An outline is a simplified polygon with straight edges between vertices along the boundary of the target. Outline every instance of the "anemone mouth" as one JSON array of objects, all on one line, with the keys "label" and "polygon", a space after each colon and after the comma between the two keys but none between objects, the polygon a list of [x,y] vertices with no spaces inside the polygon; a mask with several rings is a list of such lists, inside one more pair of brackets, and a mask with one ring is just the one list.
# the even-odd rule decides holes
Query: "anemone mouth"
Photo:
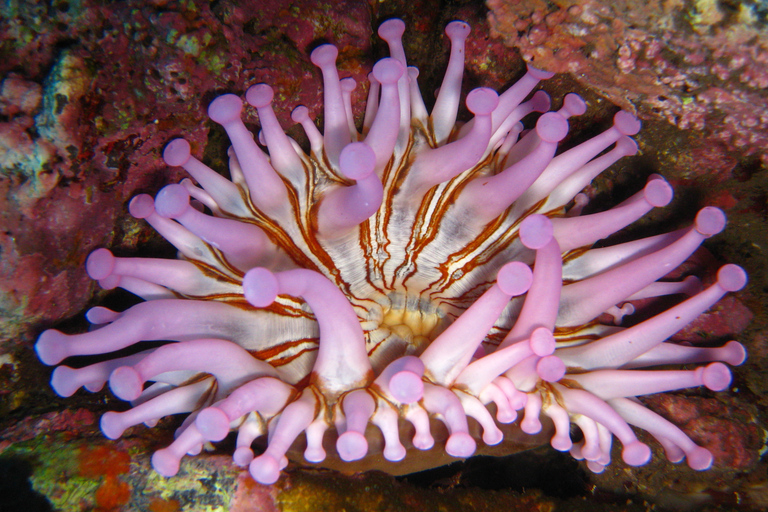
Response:
[{"label": "anemone mouth", "polygon": [[387,295],[389,301],[387,307],[384,311],[378,327],[395,336],[407,347],[404,353],[418,355],[450,324],[450,320],[443,309],[428,298],[421,295],[411,294],[404,292],[392,292]]}]

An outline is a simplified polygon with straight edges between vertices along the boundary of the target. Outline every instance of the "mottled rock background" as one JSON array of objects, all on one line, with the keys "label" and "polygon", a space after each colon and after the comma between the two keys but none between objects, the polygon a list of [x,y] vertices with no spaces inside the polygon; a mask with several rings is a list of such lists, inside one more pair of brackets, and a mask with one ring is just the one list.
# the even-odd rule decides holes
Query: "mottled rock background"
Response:
[{"label": "mottled rock background", "polygon": [[[264,510],[434,510],[438,505],[448,510],[646,510],[646,502],[669,508],[764,510],[768,505],[766,464],[759,460],[765,437],[768,276],[768,5],[756,0],[561,1],[528,0],[340,2],[261,0],[99,2],[95,0],[42,2],[14,0],[0,6],[0,510],[201,510],[249,510],[261,505]],[[118,443],[105,440],[98,431],[98,416],[106,407],[121,407],[107,392],[58,399],[47,386],[50,370],[38,363],[31,346],[43,328],[83,329],[82,310],[100,303],[124,308],[130,298],[101,291],[84,273],[84,258],[96,247],[109,247],[121,255],[171,254],[167,245],[142,223],[127,215],[126,203],[135,193],[153,193],[182,175],[164,166],[159,156],[167,141],[183,134],[210,165],[223,170],[227,138],[204,114],[208,103],[221,92],[243,93],[252,83],[267,82],[275,86],[277,115],[293,136],[302,138],[288,114],[299,103],[321,118],[320,75],[307,56],[317,43],[332,42],[339,46],[341,74],[359,80],[355,96],[359,110],[366,92],[365,75],[387,49],[374,35],[376,26],[393,15],[407,20],[406,49],[410,62],[421,69],[420,84],[425,94],[438,88],[449,50],[441,29],[454,18],[471,23],[465,88],[483,85],[501,89],[522,75],[525,60],[559,74],[544,84],[556,107],[564,94],[575,89],[589,101],[588,114],[574,121],[569,144],[580,142],[608,123],[617,106],[636,112],[645,124],[638,138],[641,154],[604,173],[587,191],[598,207],[616,203],[640,187],[649,173],[661,172],[675,187],[676,200],[618,237],[634,238],[689,224],[698,208],[710,204],[724,209],[730,218],[727,231],[708,241],[688,266],[705,271],[723,260],[743,265],[751,275],[748,289],[725,300],[686,331],[685,339],[717,344],[734,337],[746,345],[751,358],[735,371],[732,393],[689,392],[650,398],[647,402],[715,452],[716,468],[701,474],[655,457],[650,465],[632,469],[617,461],[602,475],[590,475],[577,464],[547,448],[506,459],[479,459],[399,481],[378,473],[352,477],[310,470],[293,470],[273,489],[257,485],[229,464],[223,452],[184,463],[179,477],[167,480],[149,471],[148,454],[170,436],[170,420],[154,430],[134,429]],[[248,124],[257,127],[256,113],[249,111]]]}]

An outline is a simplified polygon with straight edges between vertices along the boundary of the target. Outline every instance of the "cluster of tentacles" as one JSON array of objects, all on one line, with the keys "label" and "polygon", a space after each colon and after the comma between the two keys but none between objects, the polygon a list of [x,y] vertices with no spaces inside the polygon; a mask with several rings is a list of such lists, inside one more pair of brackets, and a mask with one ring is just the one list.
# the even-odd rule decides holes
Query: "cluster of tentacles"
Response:
[{"label": "cluster of tentacles", "polygon": [[[713,457],[672,423],[643,406],[637,396],[697,386],[720,392],[729,386],[732,374],[722,362],[741,364],[745,349],[734,340],[719,348],[701,348],[665,341],[726,294],[744,287],[746,275],[737,265],[724,265],[706,290],[694,276],[677,282],[661,281],[706,239],[725,228],[725,215],[715,207],[700,210],[691,228],[592,250],[591,246],[672,199],[671,186],[658,175],[651,176],[643,190],[606,212],[581,215],[586,199],[580,191],[613,162],[638,150],[631,137],[641,128],[638,119],[622,110],[608,130],[558,155],[557,147],[568,131],[568,118],[586,111],[584,100],[568,94],[560,110],[550,112],[550,97],[541,91],[524,100],[548,73],[532,68],[501,95],[487,88],[474,89],[465,100],[473,119],[457,125],[467,24],[448,24],[451,52],[447,72],[429,115],[417,86],[418,70],[407,66],[402,44],[403,21],[392,19],[378,29],[393,55],[374,65],[361,132],[355,127],[350,98],[356,81],[337,75],[335,46],[321,45],[310,54],[324,79],[323,133],[318,130],[305,107],[297,107],[292,118],[302,125],[310,145],[309,155],[284,133],[271,109],[273,90],[263,83],[249,88],[244,99],[257,110],[262,130],[256,141],[241,120],[242,99],[229,93],[211,102],[208,115],[225,129],[232,142],[230,181],[197,160],[184,139],[172,140],[163,153],[167,165],[184,167],[193,178],[130,201],[130,214],[146,221],[178,249],[180,259],[123,258],[101,248],[88,256],[87,272],[105,288],[121,287],[146,300],[120,313],[96,306],[86,314],[95,329],[78,335],[47,329],[35,345],[42,362],[55,366],[70,356],[106,354],[157,339],[168,344],[75,369],[61,364],[53,371],[52,384],[58,394],[68,397],[81,387],[97,392],[107,381],[113,393],[133,406],[124,412],[107,412],[100,421],[105,436],[115,439],[140,422],[152,426],[165,416],[189,412],[171,445],[153,454],[153,467],[164,476],[177,474],[182,458],[237,430],[235,461],[262,483],[274,483],[288,462],[286,455],[303,432],[306,438],[305,460],[322,462],[330,445],[345,462],[365,458],[375,429],[387,461],[401,461],[410,447],[427,451],[437,443],[452,457],[469,457],[477,449],[468,417],[481,426],[483,444],[502,442],[500,425],[518,421],[523,433],[539,433],[544,417],[554,423],[553,447],[587,461],[591,470],[600,471],[610,462],[612,437],[620,439],[624,462],[639,466],[651,458],[650,448],[636,437],[631,425],[647,431],[662,445],[668,458],[699,470],[709,468]],[[610,313],[617,323],[634,309],[629,300],[685,293],[688,299],[627,329],[597,321]],[[520,120],[534,112],[542,113],[528,132]],[[265,435],[266,450],[254,457],[253,442]],[[645,369],[708,362],[693,369]],[[437,421],[445,425],[445,443],[434,431]],[[576,444],[571,440],[572,423],[581,431]]]}]

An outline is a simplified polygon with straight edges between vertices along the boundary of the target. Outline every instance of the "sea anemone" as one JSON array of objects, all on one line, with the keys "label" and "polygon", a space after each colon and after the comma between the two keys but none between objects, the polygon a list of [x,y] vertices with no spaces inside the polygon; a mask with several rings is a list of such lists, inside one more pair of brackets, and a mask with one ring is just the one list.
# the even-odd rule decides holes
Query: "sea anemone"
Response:
[{"label": "sea anemone", "polygon": [[[652,174],[643,190],[606,212],[580,215],[587,198],[579,192],[617,159],[635,153],[639,121],[627,111],[617,112],[609,129],[556,156],[558,143],[568,134],[568,117],[583,114],[587,104],[575,94],[565,96],[561,110],[550,112],[550,97],[542,91],[523,101],[549,73],[533,68],[502,94],[480,87],[467,94],[466,107],[474,116],[468,123],[457,123],[468,24],[456,21],[446,27],[452,50],[445,76],[429,115],[402,47],[403,21],[392,18],[378,28],[392,55],[373,66],[362,132],[357,130],[350,105],[354,79],[338,77],[335,46],[321,45],[310,54],[324,79],[323,133],[318,130],[305,107],[296,107],[291,117],[303,127],[311,149],[308,154],[282,130],[272,109],[273,90],[266,84],[252,85],[244,97],[258,112],[262,131],[256,140],[241,121],[242,99],[229,93],[212,101],[207,113],[231,138],[230,181],[195,159],[185,139],[171,140],[162,154],[168,166],[181,166],[196,180],[166,186],[153,198],[140,194],[130,202],[130,214],[146,221],[178,249],[179,259],[123,258],[99,248],[88,257],[86,271],[105,288],[121,287],[146,300],[120,313],[98,306],[86,314],[95,329],[79,335],[46,330],[35,344],[40,361],[54,366],[71,356],[105,354],[136,346],[134,352],[79,368],[59,365],[52,374],[52,388],[65,398],[81,387],[97,392],[107,381],[115,396],[131,402],[131,409],[103,414],[100,429],[113,440],[139,422],[152,426],[165,416],[188,413],[172,444],[154,453],[151,464],[162,476],[176,475],[183,457],[238,431],[233,460],[261,483],[275,483],[295,446],[303,446],[306,461],[322,463],[330,450],[347,463],[382,456],[392,466],[415,450],[443,450],[452,457],[468,457],[476,451],[476,431],[484,445],[498,445],[509,431],[537,434],[547,424],[552,447],[571,454],[599,473],[610,461],[613,435],[620,440],[625,463],[643,465],[652,457],[649,446],[638,440],[630,424],[648,432],[660,443],[669,459],[702,471],[712,465],[712,455],[669,421],[646,408],[637,396],[697,386],[720,392],[732,382],[726,363],[737,365],[745,360],[745,349],[734,340],[719,348],[702,348],[665,341],[728,293],[744,287],[747,275],[736,265],[721,266],[715,283],[703,290],[697,277],[661,282],[707,238],[723,230],[726,218],[718,208],[702,208],[690,228],[617,245],[589,247],[672,200],[671,186],[660,176]],[[617,326],[633,310],[632,300],[674,294],[690,295],[685,301],[628,328]],[[710,363],[690,370],[647,368]],[[542,113],[527,133],[521,119]],[[262,452],[254,457],[254,440],[266,437]],[[168,341],[147,351],[141,341]]]}]

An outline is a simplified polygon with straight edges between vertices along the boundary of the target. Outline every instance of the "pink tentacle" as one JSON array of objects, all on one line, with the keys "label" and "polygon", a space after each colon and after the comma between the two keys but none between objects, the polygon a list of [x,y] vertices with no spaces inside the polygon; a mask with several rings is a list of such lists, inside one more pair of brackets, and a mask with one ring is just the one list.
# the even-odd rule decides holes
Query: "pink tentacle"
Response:
[{"label": "pink tentacle", "polygon": [[470,457],[476,449],[476,443],[469,433],[466,415],[460,401],[456,395],[444,387],[430,384],[425,384],[423,403],[425,408],[432,414],[437,414],[446,426],[449,432],[449,436],[445,448],[447,453],[455,457]]},{"label": "pink tentacle", "polygon": [[708,348],[682,345],[669,342],[659,344],[621,367],[623,369],[641,368],[660,365],[678,364],[682,365],[689,364],[718,361],[727,363],[733,366],[738,366],[745,362],[747,355],[745,347],[739,342],[732,340],[721,347]]},{"label": "pink tentacle", "polygon": [[555,341],[551,331],[544,327],[539,327],[532,332],[529,340],[515,343],[499,349],[471,363],[460,373],[453,385],[477,395],[496,378],[525,359],[533,355],[544,356],[552,354],[555,348]]},{"label": "pink tentacle", "polygon": [[309,304],[319,324],[320,338],[318,354],[313,369],[313,379],[323,392],[333,396],[348,390],[364,387],[372,381],[372,369],[365,346],[365,341],[359,319],[345,296],[329,279],[317,272],[305,269],[296,269],[272,274],[268,269],[259,267],[251,270],[243,278],[243,291],[247,301],[257,307],[265,307],[271,304],[279,294],[302,297]]},{"label": "pink tentacle", "polygon": [[[391,19],[386,21],[379,26],[378,33],[379,37],[385,41],[388,45],[391,57],[399,61],[403,69],[407,69],[407,62],[402,40],[402,36],[405,30],[405,25],[403,21],[398,19]],[[404,73],[398,81],[398,96],[400,99],[400,136],[407,134],[410,129],[411,114],[409,87],[409,78],[407,73]]]},{"label": "pink tentacle", "polygon": [[498,217],[533,183],[551,160],[557,148],[557,143],[564,138],[568,130],[568,125],[564,118],[556,113],[548,113],[541,116],[537,122],[535,130],[540,140],[534,149],[522,159],[494,176],[478,178],[472,181],[463,189],[459,198],[459,204],[471,210],[478,223],[484,224]]},{"label": "pink tentacle", "polygon": [[383,200],[383,188],[380,180],[375,171],[376,163],[376,156],[373,150],[364,142],[356,142],[348,145],[343,149],[339,158],[339,168],[346,177],[356,181],[355,185],[337,188],[326,194],[323,198],[318,211],[318,232],[325,237],[337,236],[358,225],[366,220],[378,210]]},{"label": "pink tentacle", "polygon": [[473,128],[464,137],[443,146],[433,149],[426,149],[418,155],[409,174],[409,179],[406,184],[413,195],[422,195],[433,186],[449,180],[474,166],[486,151],[491,136],[491,114],[498,104],[498,97],[495,91],[485,88],[478,88],[469,93],[466,100],[468,109],[475,115]]},{"label": "pink tentacle", "polygon": [[637,118],[625,111],[620,111],[614,117],[614,123],[612,127],[589,140],[555,157],[532,186],[525,192],[516,206],[516,210],[525,211],[533,205],[544,198],[570,175],[575,172],[616,141],[623,135],[634,135],[640,130],[640,123]]},{"label": "pink tentacle", "polygon": [[471,30],[465,22],[455,21],[448,24],[445,31],[450,40],[451,48],[449,60],[437,98],[431,114],[432,124],[437,144],[442,145],[449,135],[455,123],[458,110],[460,104],[461,86],[464,69],[464,58],[465,42]]},{"label": "pink tentacle", "polygon": [[654,208],[666,206],[672,199],[673,192],[671,186],[660,176],[650,178],[644,189],[622,203],[604,212],[576,217],[552,219],[554,234],[563,252],[578,248],[592,245],[597,241],[607,237],[634,222]]},{"label": "pink tentacle", "polygon": [[696,224],[683,236],[664,248],[582,281],[564,286],[561,294],[560,311],[557,322],[558,327],[576,326],[589,322],[610,307],[632,295],[651,283],[663,277],[672,269],[678,266],[692,254],[706,238],[718,233],[725,227],[725,217],[721,210],[708,207],[701,210],[696,218]]},{"label": "pink tentacle", "polygon": [[511,298],[526,292],[530,286],[533,274],[528,266],[520,262],[510,262],[502,267],[497,276],[496,284],[491,287],[426,348],[420,357],[426,369],[425,374],[432,381],[449,386],[469,363],[473,355]]},{"label": "pink tentacle", "polygon": [[191,155],[191,149],[189,144],[186,140],[179,138],[168,143],[163,152],[163,159],[167,165],[174,167],[179,166],[183,167],[205,190],[209,194],[219,207],[233,214],[245,214],[245,208],[242,202],[238,187],[231,181],[225,178]]},{"label": "pink tentacle", "polygon": [[302,127],[310,143],[311,152],[316,156],[321,156],[323,149],[323,140],[322,135],[319,131],[310,117],[308,107],[301,105],[298,106],[292,111],[291,118],[294,122],[301,124]]},{"label": "pink tentacle", "polygon": [[649,447],[637,440],[636,436],[629,426],[619,414],[605,402],[588,392],[583,390],[568,388],[555,384],[556,389],[561,393],[566,407],[572,414],[582,414],[591,418],[606,428],[621,441],[624,446],[622,453],[623,460],[628,464],[634,466],[644,465],[650,460],[651,452]]},{"label": "pink tentacle", "polygon": [[715,303],[729,291],[737,291],[746,284],[746,273],[737,265],[725,265],[718,271],[718,282],[691,298],[637,325],[581,346],[558,350],[558,356],[568,365],[590,370],[601,368],[617,368],[629,362],[658,345],[670,336],[678,331]]},{"label": "pink tentacle", "polygon": [[293,387],[277,379],[270,377],[262,377],[251,381],[237,388],[226,398],[217,405],[201,410],[195,421],[200,432],[209,441],[219,441],[225,438],[232,422],[252,412],[256,412],[265,417],[270,417],[276,415],[296,393]]},{"label": "pink tentacle", "polygon": [[152,350],[141,352],[133,355],[104,361],[80,368],[75,369],[64,365],[56,367],[51,376],[51,386],[58,395],[64,397],[72,396],[81,386],[92,392],[99,392],[108,380],[109,376],[114,369],[121,366],[132,365],[138,362],[149,354]]},{"label": "pink tentacle", "polygon": [[638,150],[637,143],[628,136],[621,136],[617,141],[613,149],[602,155],[597,157],[585,164],[566,178],[548,194],[542,209],[546,212],[565,205],[570,201],[582,190],[590,184],[592,180],[618,160],[625,156],[630,156],[636,154]]},{"label": "pink tentacle", "polygon": [[285,455],[287,451],[301,432],[308,428],[315,416],[316,399],[310,389],[302,394],[300,398],[287,406],[283,411],[274,429],[269,438],[269,443],[264,453],[251,461],[249,465],[249,471],[251,475],[257,482],[267,485],[275,483],[279,477]]},{"label": "pink tentacle", "polygon": [[693,387],[704,386],[713,391],[722,391],[730,385],[731,379],[731,373],[724,364],[716,362],[704,367],[700,367],[693,370],[660,370],[650,371],[628,370],[599,370],[581,374],[569,375],[569,380],[575,381],[584,389],[605,400],[622,397],[632,397],[664,392]]},{"label": "pink tentacle", "polygon": [[713,456],[708,450],[695,444],[682,430],[661,416],[651,411],[635,401],[624,398],[615,398],[608,402],[627,422],[649,432],[663,444],[671,461],[677,463],[681,459],[674,448],[676,447],[684,453],[688,464],[692,469],[700,471],[709,469],[713,462]]},{"label": "pink tentacle", "polygon": [[398,82],[404,73],[405,69],[396,59],[381,59],[373,68],[373,74],[381,89],[381,95],[379,107],[364,142],[369,145],[375,154],[375,168],[376,172],[382,171],[392,157],[400,126],[400,99],[398,95]]},{"label": "pink tentacle", "polygon": [[272,166],[263,151],[258,147],[251,134],[241,120],[242,100],[233,94],[226,94],[215,99],[208,108],[209,117],[224,128],[231,142],[245,178],[251,195],[251,199],[258,208],[267,212],[277,212],[288,200],[285,186],[282,180]]},{"label": "pink tentacle", "polygon": [[424,372],[424,365],[421,359],[415,356],[403,356],[390,363],[379,375],[373,383],[387,395],[402,403],[409,404],[414,403],[421,399],[423,395],[423,383],[422,379]]},{"label": "pink tentacle", "polygon": [[189,260],[200,260],[211,254],[210,250],[202,240],[187,229],[176,222],[161,216],[155,211],[154,199],[146,194],[141,194],[132,198],[129,204],[129,212],[134,218],[144,219],[164,238],[178,249]]},{"label": "pink tentacle", "polygon": [[165,345],[157,349],[132,366],[123,366],[113,370],[109,380],[110,387],[115,395],[125,400],[133,400],[139,397],[145,382],[161,374],[172,371],[187,370],[210,373],[217,379],[219,394],[226,395],[232,389],[258,376],[278,376],[277,370],[267,363],[251,356],[247,351],[236,344],[225,340],[215,339],[199,339]]},{"label": "pink tentacle", "polygon": [[360,389],[351,392],[343,397],[341,405],[345,417],[346,429],[338,438],[336,445],[337,451],[342,460],[349,462],[362,459],[368,452],[368,443],[365,436],[365,429],[376,408],[373,397],[365,390]]},{"label": "pink tentacle", "polygon": [[519,233],[521,241],[525,247],[536,250],[536,255],[531,286],[526,296],[521,310],[515,323],[498,348],[503,349],[511,345],[531,337],[534,330],[541,326],[553,332],[558,312],[560,294],[562,287],[562,256],[557,240],[553,237],[553,227],[550,219],[542,215],[533,214],[527,217],[520,225]]},{"label": "pink tentacle", "polygon": [[326,155],[332,166],[336,166],[342,149],[351,142],[351,136],[348,125],[336,63],[338,52],[335,46],[327,44],[318,47],[311,53],[310,57],[313,64],[320,68],[323,76],[324,111],[324,147]]},{"label": "pink tentacle", "polygon": [[220,302],[173,299],[163,299],[154,301],[140,303],[125,311],[121,317],[114,322],[94,331],[80,334],[68,335],[53,329],[43,332],[34,347],[39,357],[45,364],[54,365],[71,356],[102,354],[119,350],[141,341],[164,340],[185,340],[212,337],[228,338],[233,335],[232,326],[237,324],[243,314],[241,310]]},{"label": "pink tentacle", "polygon": [[103,414],[100,421],[100,427],[105,436],[110,439],[119,439],[126,429],[132,426],[152,421],[175,414],[195,411],[199,406],[201,397],[214,385],[211,378],[193,384],[178,387],[120,413],[109,411]]},{"label": "pink tentacle", "polygon": [[183,186],[178,184],[171,184],[160,190],[155,200],[155,207],[158,214],[164,217],[176,220],[207,243],[223,252],[231,263],[242,270],[246,270],[256,265],[270,254],[274,253],[276,249],[264,231],[255,225],[231,219],[213,217],[199,212],[189,204],[189,194]]},{"label": "pink tentacle", "polygon": [[194,424],[190,424],[169,446],[154,453],[151,459],[151,463],[154,469],[161,475],[167,477],[175,476],[178,473],[181,459],[190,452],[194,450],[205,441]]},{"label": "pink tentacle", "polygon": [[304,176],[304,167],[290,140],[279,123],[273,111],[272,104],[274,94],[272,88],[266,84],[257,84],[248,89],[245,96],[248,103],[257,109],[261,126],[269,152],[271,164],[276,171],[289,178]]}]

